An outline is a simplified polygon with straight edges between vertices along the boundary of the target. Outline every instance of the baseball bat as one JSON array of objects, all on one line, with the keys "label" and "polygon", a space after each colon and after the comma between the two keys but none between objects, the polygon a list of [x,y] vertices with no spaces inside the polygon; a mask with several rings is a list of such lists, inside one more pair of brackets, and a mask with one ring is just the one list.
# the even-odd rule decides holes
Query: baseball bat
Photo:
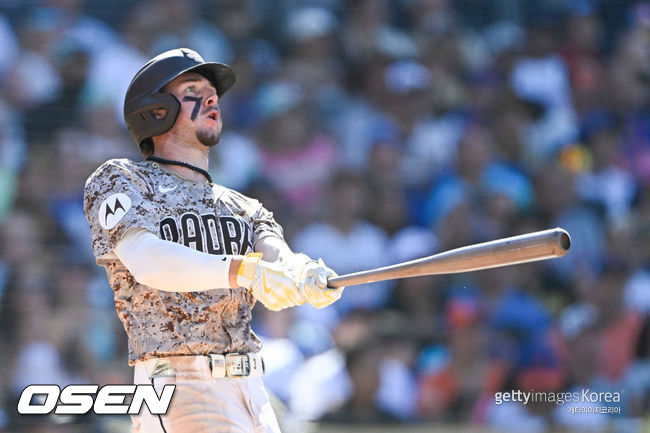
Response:
[{"label": "baseball bat", "polygon": [[393,265],[339,276],[328,279],[328,287],[332,288],[362,284],[392,279],[431,275],[459,273],[562,257],[569,251],[571,240],[568,232],[560,228],[554,228],[467,246],[425,257]]}]

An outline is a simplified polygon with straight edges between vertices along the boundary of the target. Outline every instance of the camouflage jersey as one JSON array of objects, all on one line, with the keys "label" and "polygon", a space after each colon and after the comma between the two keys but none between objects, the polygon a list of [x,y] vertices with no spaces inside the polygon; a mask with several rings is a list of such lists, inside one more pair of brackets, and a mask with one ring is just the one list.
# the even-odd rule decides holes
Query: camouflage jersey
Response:
[{"label": "camouflage jersey", "polygon": [[105,267],[114,295],[116,311],[128,335],[130,366],[136,361],[160,356],[236,352],[257,352],[260,348],[260,342],[250,328],[251,312],[255,300],[248,290],[221,288],[196,292],[171,292],[158,290],[138,283],[116,256],[113,249],[128,229],[138,227],[148,230],[162,239],[182,244],[205,253],[221,255],[243,255],[251,252],[256,241],[265,236],[282,237],[282,228],[274,221],[272,213],[266,210],[259,202],[220,185],[185,180],[153,162],[136,162],[126,159],[113,159],[103,164],[87,179],[84,197],[84,210],[91,229],[93,249],[97,264]]}]

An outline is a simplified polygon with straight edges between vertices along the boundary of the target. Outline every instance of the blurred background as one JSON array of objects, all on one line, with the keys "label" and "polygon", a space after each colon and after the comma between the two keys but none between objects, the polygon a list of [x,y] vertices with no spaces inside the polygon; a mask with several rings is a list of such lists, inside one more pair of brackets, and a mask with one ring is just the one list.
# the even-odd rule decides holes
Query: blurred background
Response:
[{"label": "blurred background", "polygon": [[[84,180],[107,158],[141,158],[121,119],[123,96],[134,73],[151,57],[170,48],[191,47],[209,61],[227,62],[236,70],[237,82],[221,101],[226,131],[212,156],[211,171],[217,181],[261,200],[283,226],[290,245],[345,273],[398,262],[469,244],[559,226],[571,232],[572,252],[559,260],[449,276],[423,277],[349,288],[340,301],[324,311],[305,306],[274,314],[256,306],[254,329],[263,339],[268,372],[264,378],[286,431],[387,431],[648,432],[650,423],[650,2],[615,0],[295,0],[143,1],[121,0],[1,0],[0,13],[0,432],[128,432],[128,417],[20,417],[14,410],[22,388],[31,383],[131,383],[125,333],[117,318],[105,272],[94,264],[82,203]],[[568,392],[585,389],[624,393],[621,403],[591,405],[609,413],[571,414],[571,405],[495,403],[495,393],[510,390]]]}]

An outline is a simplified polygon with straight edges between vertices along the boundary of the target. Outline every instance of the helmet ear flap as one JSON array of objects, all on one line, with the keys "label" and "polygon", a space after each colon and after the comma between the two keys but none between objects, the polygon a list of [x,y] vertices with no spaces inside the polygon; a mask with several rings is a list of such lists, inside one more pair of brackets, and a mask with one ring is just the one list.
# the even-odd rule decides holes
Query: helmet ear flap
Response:
[{"label": "helmet ear flap", "polygon": [[[180,102],[171,93],[157,93],[153,95],[143,95],[128,102],[125,106],[125,119],[131,133],[136,143],[140,143],[144,139],[167,132],[173,126],[180,111]],[[162,108],[166,110],[165,116],[161,118],[155,118],[153,111]]]}]

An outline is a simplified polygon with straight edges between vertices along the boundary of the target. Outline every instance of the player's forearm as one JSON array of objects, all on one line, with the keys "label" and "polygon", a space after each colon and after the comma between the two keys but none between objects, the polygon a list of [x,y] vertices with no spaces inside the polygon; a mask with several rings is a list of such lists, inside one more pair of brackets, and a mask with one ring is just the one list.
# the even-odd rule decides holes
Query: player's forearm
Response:
[{"label": "player's forearm", "polygon": [[237,270],[241,261],[241,256],[220,256],[203,253],[179,244],[160,239],[152,233],[142,229],[130,229],[115,248],[116,255],[133,276],[137,282],[160,290],[183,292],[237,287],[236,280]]}]

